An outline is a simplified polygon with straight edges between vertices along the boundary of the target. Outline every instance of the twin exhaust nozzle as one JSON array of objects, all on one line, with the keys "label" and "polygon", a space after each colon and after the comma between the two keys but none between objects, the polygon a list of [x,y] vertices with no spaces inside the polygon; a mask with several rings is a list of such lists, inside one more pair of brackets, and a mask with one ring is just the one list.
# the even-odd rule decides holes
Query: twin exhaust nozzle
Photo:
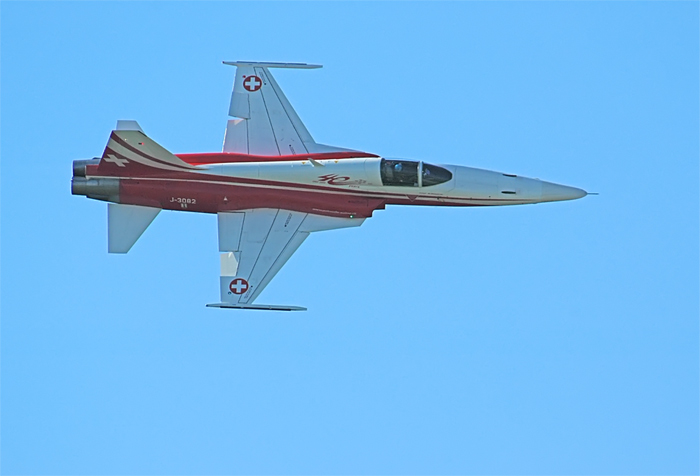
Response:
[{"label": "twin exhaust nozzle", "polygon": [[86,178],[86,170],[88,165],[96,165],[100,162],[99,158],[87,160],[77,160],[73,161],[73,177],[71,183],[71,193],[74,195],[81,195],[100,200],[115,202],[119,203],[119,184],[120,180],[115,178]]},{"label": "twin exhaust nozzle", "polygon": [[101,159],[97,158],[86,160],[77,160],[73,161],[73,177],[86,177],[86,170],[88,165],[98,165]]}]

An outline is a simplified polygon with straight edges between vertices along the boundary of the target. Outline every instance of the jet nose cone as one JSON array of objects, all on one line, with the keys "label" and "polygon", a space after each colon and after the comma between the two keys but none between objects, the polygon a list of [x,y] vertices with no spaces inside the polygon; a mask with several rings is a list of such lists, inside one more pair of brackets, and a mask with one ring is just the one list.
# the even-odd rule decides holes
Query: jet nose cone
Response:
[{"label": "jet nose cone", "polygon": [[559,201],[579,199],[587,195],[587,192],[581,189],[547,182],[542,182],[542,201]]}]

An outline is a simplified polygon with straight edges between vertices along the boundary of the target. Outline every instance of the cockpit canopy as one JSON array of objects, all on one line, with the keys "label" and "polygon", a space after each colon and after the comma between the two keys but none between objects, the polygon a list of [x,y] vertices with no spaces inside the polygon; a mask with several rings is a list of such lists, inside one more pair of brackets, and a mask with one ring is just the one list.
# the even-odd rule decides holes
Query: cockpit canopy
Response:
[{"label": "cockpit canopy", "polygon": [[452,179],[452,173],[448,170],[442,167],[422,162],[399,159],[382,159],[380,165],[381,178],[383,185],[388,186],[421,187],[425,187],[440,184],[448,181]]}]

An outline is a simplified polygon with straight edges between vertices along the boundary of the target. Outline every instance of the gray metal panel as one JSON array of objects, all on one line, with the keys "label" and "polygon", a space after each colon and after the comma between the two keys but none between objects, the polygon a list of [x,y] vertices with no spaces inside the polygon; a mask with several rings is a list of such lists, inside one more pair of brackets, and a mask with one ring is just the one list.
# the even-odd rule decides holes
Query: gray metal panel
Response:
[{"label": "gray metal panel", "polygon": [[266,75],[272,89],[276,95],[280,103],[280,105],[284,111],[291,125],[294,129],[299,139],[305,144],[315,144],[314,140],[283,92],[269,70],[265,69]]},{"label": "gray metal panel", "polygon": [[238,265],[240,258],[240,252],[225,252],[220,255],[220,269],[221,267],[220,276],[223,277],[234,277],[237,275]]},{"label": "gray metal panel", "polygon": [[137,121],[131,120],[118,120],[117,123],[116,130],[126,130],[137,131],[144,132],[140,126]]},{"label": "gray metal panel", "polygon": [[108,251],[111,253],[127,253],[159,213],[162,209],[140,206],[108,203]]},{"label": "gray metal panel", "polygon": [[[265,68],[255,68],[256,74],[263,79],[263,85],[260,92],[264,102],[263,105],[268,116],[269,120],[280,155],[309,153],[300,134],[300,130],[307,138],[307,142],[313,142],[313,140],[294,110],[281,92],[279,88],[275,89],[271,73]],[[297,122],[297,128],[290,116],[291,111]],[[287,103],[288,109],[284,107],[283,100]],[[255,92],[250,94],[254,96]]]},{"label": "gray metal panel", "polygon": [[271,281],[306,239],[309,235],[309,233],[297,231],[271,266],[254,291],[249,300],[249,302],[253,302]]},{"label": "gray metal panel", "polygon": [[245,119],[250,119],[250,107],[248,95],[244,93],[234,91],[232,94],[229,110],[229,115],[233,117],[237,117]]},{"label": "gray metal panel", "polygon": [[336,229],[361,226],[365,219],[366,218],[344,218],[323,216],[321,215],[309,214],[300,227],[299,231],[312,233],[310,232],[324,231]]},{"label": "gray metal panel", "polygon": [[232,152],[245,154],[249,154],[248,143],[248,122],[244,119],[234,119],[228,121],[224,140],[223,149],[224,152]]},{"label": "gray metal panel", "polygon": [[316,146],[313,139],[265,65],[272,67],[270,63],[260,64],[239,62],[226,64],[238,64],[229,111],[230,116],[243,119],[245,124],[238,122],[228,124],[224,145],[224,151],[270,156],[303,154],[308,152]]},{"label": "gray metal panel", "polygon": [[[253,302],[274,275],[269,278],[265,279],[287,247],[307,214],[284,210],[279,210],[268,232],[263,245],[248,276],[249,290],[241,297],[240,302],[244,303]],[[241,267],[245,259],[245,250],[241,259]],[[243,275],[243,269],[238,274]]]},{"label": "gray metal panel", "polygon": [[[220,289],[221,301],[229,306],[242,306],[252,304],[308,236],[311,232],[358,226],[364,222],[363,218],[352,219],[328,217],[278,209],[256,209],[232,213],[219,213],[219,235],[220,251],[227,252],[221,255],[222,269],[220,277]],[[248,289],[240,290],[241,285]]]},{"label": "gray metal panel", "polygon": [[254,271],[251,275],[251,288],[250,293],[243,296],[242,302],[253,302],[308,236],[308,233],[298,233],[297,230],[307,214],[281,210],[272,228],[265,246],[260,255]]},{"label": "gray metal panel", "polygon": [[[240,234],[240,241],[237,247],[240,252],[236,276],[245,280],[251,289],[259,284],[251,279],[260,255],[267,241],[269,233],[278,214],[278,209],[259,209],[257,210],[246,210]],[[235,294],[229,291],[229,285],[232,280],[229,276],[221,276],[220,281],[221,300],[226,302],[237,303],[242,300],[246,302],[246,298],[249,293],[241,294]],[[223,214],[225,222],[228,214]]]},{"label": "gray metal panel", "polygon": [[217,214],[218,224],[218,232],[219,252],[240,251],[240,241],[245,215],[245,213],[240,213],[222,212]]}]

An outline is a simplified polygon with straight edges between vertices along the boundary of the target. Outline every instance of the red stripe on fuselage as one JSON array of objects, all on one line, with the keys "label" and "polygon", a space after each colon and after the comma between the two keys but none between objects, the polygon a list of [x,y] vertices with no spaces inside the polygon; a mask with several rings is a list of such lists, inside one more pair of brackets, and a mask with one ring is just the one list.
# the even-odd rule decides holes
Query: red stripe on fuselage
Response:
[{"label": "red stripe on fuselage", "polygon": [[354,158],[378,158],[379,156],[373,154],[362,152],[341,152],[319,153],[276,156],[264,156],[235,153],[220,152],[214,153],[200,153],[176,154],[177,157],[191,165],[199,165],[223,163],[264,162],[296,161],[312,159],[319,160],[338,160]]}]

